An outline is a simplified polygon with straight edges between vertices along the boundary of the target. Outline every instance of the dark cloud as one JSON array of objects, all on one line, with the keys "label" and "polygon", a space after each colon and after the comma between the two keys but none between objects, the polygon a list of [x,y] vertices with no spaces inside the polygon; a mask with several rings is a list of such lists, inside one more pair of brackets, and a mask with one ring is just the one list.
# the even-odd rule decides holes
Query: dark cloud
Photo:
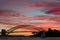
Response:
[{"label": "dark cloud", "polygon": [[12,10],[0,10],[0,13],[5,13],[6,12],[10,13],[11,12],[16,12]]},{"label": "dark cloud", "polygon": [[60,8],[54,8],[45,12],[47,13],[48,14],[60,15]]},{"label": "dark cloud", "polygon": [[0,16],[19,16],[21,15],[17,12],[13,10],[0,10]]}]

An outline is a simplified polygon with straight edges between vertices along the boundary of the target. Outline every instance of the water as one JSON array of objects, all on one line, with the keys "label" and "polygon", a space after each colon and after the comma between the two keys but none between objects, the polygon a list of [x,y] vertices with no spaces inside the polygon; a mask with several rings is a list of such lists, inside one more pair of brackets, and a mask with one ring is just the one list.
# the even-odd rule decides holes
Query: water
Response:
[{"label": "water", "polygon": [[35,37],[0,37],[0,40],[60,40],[60,37],[49,37],[45,38]]}]

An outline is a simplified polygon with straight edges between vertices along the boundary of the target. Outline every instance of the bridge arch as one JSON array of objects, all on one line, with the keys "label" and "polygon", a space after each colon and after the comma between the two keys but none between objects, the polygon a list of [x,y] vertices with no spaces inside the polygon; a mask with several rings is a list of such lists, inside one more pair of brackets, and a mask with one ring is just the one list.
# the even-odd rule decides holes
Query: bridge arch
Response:
[{"label": "bridge arch", "polygon": [[8,34],[7,32],[7,35],[15,30],[20,28],[29,27],[29,26],[36,30],[41,31],[39,30],[43,30],[43,28],[41,28],[31,25],[19,25],[14,27],[13,27],[7,30]]}]

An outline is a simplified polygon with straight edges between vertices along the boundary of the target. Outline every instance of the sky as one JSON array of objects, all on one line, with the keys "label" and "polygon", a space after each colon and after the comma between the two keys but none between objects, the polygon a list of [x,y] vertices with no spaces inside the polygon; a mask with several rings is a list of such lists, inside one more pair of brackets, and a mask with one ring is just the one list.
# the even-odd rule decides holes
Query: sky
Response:
[{"label": "sky", "polygon": [[[52,27],[50,28],[54,28],[53,27],[57,29],[60,28],[60,0],[0,0],[0,24],[6,25],[10,25],[9,26],[5,28],[9,28],[16,25],[26,24],[27,26],[27,24],[36,26],[37,27],[43,27],[44,29]],[[5,27],[0,27],[0,28],[4,28]]]}]

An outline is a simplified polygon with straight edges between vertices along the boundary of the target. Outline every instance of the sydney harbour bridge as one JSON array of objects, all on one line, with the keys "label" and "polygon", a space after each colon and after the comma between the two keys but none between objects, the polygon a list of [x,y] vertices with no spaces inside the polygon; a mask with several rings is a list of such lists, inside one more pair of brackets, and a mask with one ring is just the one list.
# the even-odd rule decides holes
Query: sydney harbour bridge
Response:
[{"label": "sydney harbour bridge", "polygon": [[[41,38],[41,37],[17,37],[16,35],[15,37],[0,36],[0,40],[60,40],[60,37],[47,37],[47,38]],[[40,28],[32,25],[19,25],[11,28],[10,29],[6,30],[6,34],[9,35],[9,33],[12,33],[15,30],[21,28],[29,27],[29,28],[31,27],[32,28],[39,31],[44,31],[44,29],[43,28]],[[3,30],[4,32],[3,33],[5,33],[5,31]],[[3,34],[2,34],[3,35]],[[5,35],[5,34],[4,35]]]},{"label": "sydney harbour bridge", "polygon": [[[14,30],[27,27],[30,28],[32,28],[38,31],[41,31],[45,29],[38,27],[31,25],[19,25],[14,27],[13,27],[7,30],[6,31],[6,35],[8,35],[13,32],[14,32]],[[25,32],[26,32],[26,31],[25,30]]]}]

